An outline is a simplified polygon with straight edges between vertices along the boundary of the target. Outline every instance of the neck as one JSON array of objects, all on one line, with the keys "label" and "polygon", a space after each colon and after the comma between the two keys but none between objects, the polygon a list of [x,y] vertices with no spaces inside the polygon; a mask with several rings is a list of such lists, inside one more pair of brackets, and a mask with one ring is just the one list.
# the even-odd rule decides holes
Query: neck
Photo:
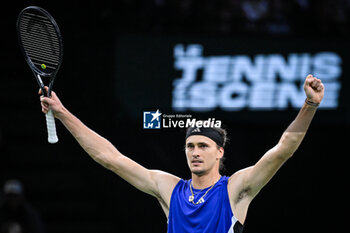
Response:
[{"label": "neck", "polygon": [[192,184],[193,188],[198,189],[203,189],[209,187],[214,184],[219,180],[221,176],[219,173],[220,172],[213,172],[207,174],[199,175],[192,173]]}]

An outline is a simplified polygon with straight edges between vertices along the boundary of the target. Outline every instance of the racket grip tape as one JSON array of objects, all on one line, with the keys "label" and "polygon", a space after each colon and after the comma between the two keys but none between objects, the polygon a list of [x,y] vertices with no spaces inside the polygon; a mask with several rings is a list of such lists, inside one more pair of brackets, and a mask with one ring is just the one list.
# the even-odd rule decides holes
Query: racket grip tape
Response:
[{"label": "racket grip tape", "polygon": [[49,109],[48,113],[44,115],[46,115],[46,120],[48,135],[48,142],[52,144],[58,142],[58,138],[56,132],[55,119],[53,113],[51,109]]}]

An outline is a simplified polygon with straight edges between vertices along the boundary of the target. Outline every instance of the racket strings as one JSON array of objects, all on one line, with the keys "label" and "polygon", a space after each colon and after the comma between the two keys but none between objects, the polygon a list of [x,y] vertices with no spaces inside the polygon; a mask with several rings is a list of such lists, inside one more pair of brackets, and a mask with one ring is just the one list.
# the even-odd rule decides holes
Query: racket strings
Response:
[{"label": "racket strings", "polygon": [[25,52],[35,66],[43,72],[50,73],[59,67],[61,52],[61,47],[58,34],[55,27],[47,17],[33,13],[28,12],[24,12],[20,20],[19,26],[19,30],[21,37],[21,41]]}]

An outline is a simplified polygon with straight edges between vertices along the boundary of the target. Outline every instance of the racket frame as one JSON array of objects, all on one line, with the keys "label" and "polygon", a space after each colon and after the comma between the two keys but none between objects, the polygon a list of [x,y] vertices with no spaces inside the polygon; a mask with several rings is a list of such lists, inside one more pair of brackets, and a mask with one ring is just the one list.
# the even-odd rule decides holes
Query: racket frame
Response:
[{"label": "racket frame", "polygon": [[[56,31],[58,39],[60,54],[57,67],[54,71],[50,73],[46,73],[37,68],[32,62],[22,45],[22,38],[21,33],[18,33],[18,39],[20,44],[20,48],[24,56],[27,63],[31,69],[37,81],[39,86],[41,89],[44,96],[49,97],[51,96],[51,92],[56,75],[62,63],[63,59],[63,44],[62,35],[57,23],[56,23],[55,19],[51,16],[52,15],[42,8],[37,6],[31,6],[24,8],[20,13],[17,19],[16,27],[18,32],[20,32],[20,20],[23,14],[26,12],[31,10],[35,11],[39,11],[39,12],[47,17],[53,25]],[[45,90],[43,81],[42,81],[41,77],[45,77],[50,78],[49,82],[48,91]]]}]

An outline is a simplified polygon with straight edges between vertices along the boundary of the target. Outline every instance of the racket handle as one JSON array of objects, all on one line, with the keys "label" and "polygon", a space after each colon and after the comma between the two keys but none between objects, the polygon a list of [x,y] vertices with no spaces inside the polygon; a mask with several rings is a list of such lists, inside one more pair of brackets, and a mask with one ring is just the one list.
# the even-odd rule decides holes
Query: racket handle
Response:
[{"label": "racket handle", "polygon": [[48,113],[44,115],[46,115],[46,120],[48,135],[48,142],[52,144],[58,142],[58,138],[56,132],[55,119],[53,113],[51,109],[49,109]]}]

